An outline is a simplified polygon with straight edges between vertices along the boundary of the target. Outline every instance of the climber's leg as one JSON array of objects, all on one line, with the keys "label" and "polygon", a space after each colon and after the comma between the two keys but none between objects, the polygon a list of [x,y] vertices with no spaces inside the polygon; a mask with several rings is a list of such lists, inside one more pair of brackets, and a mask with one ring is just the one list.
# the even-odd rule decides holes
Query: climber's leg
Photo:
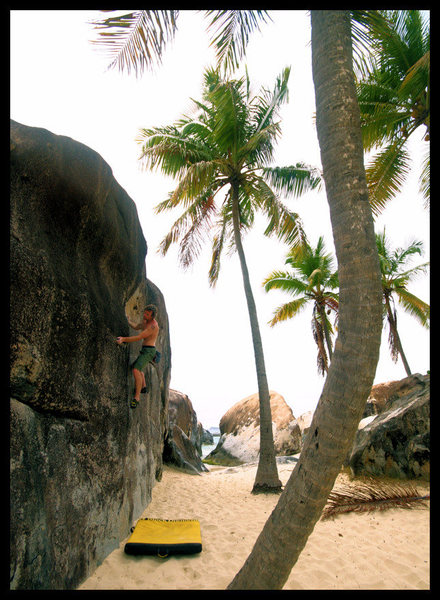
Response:
[{"label": "climber's leg", "polygon": [[146,393],[146,383],[145,376],[143,371],[141,371],[142,381],[141,393]]},{"label": "climber's leg", "polygon": [[138,401],[139,403],[141,389],[143,386],[142,384],[146,385],[145,384],[145,380],[144,376],[142,372],[135,368],[132,369],[134,370],[132,370],[135,382],[135,386],[134,399]]}]

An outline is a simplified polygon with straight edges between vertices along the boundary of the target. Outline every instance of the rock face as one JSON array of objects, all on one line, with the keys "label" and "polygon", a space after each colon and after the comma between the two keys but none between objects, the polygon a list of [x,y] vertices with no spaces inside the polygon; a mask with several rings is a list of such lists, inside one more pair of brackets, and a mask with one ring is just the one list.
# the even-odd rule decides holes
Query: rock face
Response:
[{"label": "rock face", "polygon": [[[227,411],[220,421],[220,430],[221,436],[216,448],[207,456],[205,460],[214,464],[228,465],[232,466],[258,460],[260,443],[259,436],[259,399],[258,394],[254,394],[237,403]],[[270,396],[274,441],[276,455],[292,455],[301,451],[301,431],[292,411],[280,394],[271,391]]]},{"label": "rock face", "polygon": [[212,434],[209,430],[205,430],[199,422],[199,426],[201,427],[201,438],[202,444],[206,444],[209,445],[214,443],[214,439]]},{"label": "rock face", "polygon": [[[170,358],[168,322],[164,301],[159,290],[146,279],[145,264],[146,246],[134,203],[114,178],[108,164],[93,150],[71,139],[11,122],[10,304],[11,359],[10,374],[10,541],[11,589],[75,589],[128,534],[131,525],[149,503],[155,480],[161,477],[164,432],[166,428]],[[139,348],[116,345],[117,335],[129,335],[126,313],[135,321],[148,301],[158,303],[161,332],[157,345],[163,357],[159,367],[146,367],[149,391],[135,412],[128,407],[133,385],[129,364]]]},{"label": "rock face", "polygon": [[198,422],[196,413],[188,396],[178,391],[169,389],[169,393],[168,432],[165,442],[164,455],[164,461],[174,465],[192,474],[196,474],[208,470],[201,460],[203,436],[204,430],[200,423]]},{"label": "rock face", "polygon": [[417,388],[424,389],[428,376],[423,376],[420,374],[413,374],[403,379],[377,384],[373,386],[367,401],[363,417],[380,414],[386,410],[394,400],[407,394],[413,392]]},{"label": "rock face", "polygon": [[[375,403],[384,409],[376,416],[365,417],[362,421],[356,435],[353,447],[348,459],[348,465],[354,475],[362,475],[385,476],[402,479],[429,479],[430,463],[430,376],[416,374],[399,381],[374,387],[381,391],[380,402]],[[373,387],[371,397],[375,398],[379,396]]]},{"label": "rock face", "polygon": [[309,411],[305,413],[304,413],[298,417],[297,421],[301,431],[302,437],[303,440],[308,431],[310,427],[313,417],[314,412],[313,411]]}]

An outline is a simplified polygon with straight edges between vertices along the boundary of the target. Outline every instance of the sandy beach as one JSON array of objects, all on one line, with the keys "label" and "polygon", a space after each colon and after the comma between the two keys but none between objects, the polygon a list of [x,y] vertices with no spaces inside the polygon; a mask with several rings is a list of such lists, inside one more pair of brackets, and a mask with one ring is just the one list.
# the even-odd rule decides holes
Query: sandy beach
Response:
[{"label": "sandy beach", "polygon": [[[256,465],[246,465],[232,468],[209,467],[211,471],[200,476],[187,474],[165,465],[162,481],[157,483],[153,490],[152,501],[141,516],[162,519],[199,519],[201,526],[203,550],[199,555],[165,558],[130,556],[124,553],[125,539],[78,589],[83,590],[156,590],[225,589],[248,556],[259,533],[278,499],[276,495],[252,495],[250,491],[255,477]],[[349,513],[318,522],[283,589],[288,590],[424,590],[430,589],[430,561],[429,538],[430,514],[428,506],[410,510],[399,508],[363,513]],[[278,467],[280,479],[285,483],[295,465],[281,463]],[[412,482],[424,494],[429,493],[429,485],[423,481]],[[348,476],[341,472],[335,484],[335,488],[349,481]]]}]

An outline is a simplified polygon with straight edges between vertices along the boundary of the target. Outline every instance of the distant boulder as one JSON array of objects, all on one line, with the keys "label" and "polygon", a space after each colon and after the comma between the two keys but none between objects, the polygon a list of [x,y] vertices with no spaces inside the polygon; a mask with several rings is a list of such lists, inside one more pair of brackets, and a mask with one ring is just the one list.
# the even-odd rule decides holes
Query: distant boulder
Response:
[{"label": "distant boulder", "polygon": [[203,429],[203,428],[200,422],[199,425],[201,429],[201,441],[202,445],[210,445],[214,443],[214,439],[212,434],[209,430]]},{"label": "distant boulder", "polygon": [[164,453],[163,457],[165,462],[172,464],[190,473],[199,473],[207,470],[201,459],[202,449],[201,449],[204,431],[202,425],[198,422],[196,413],[188,396],[178,391],[169,389],[169,394],[168,417],[168,433],[165,440]]},{"label": "distant boulder", "polygon": [[[258,460],[260,447],[259,416],[259,394],[253,394],[237,403],[227,411],[220,421],[220,432],[221,436],[217,446],[204,460],[209,463],[232,466]],[[301,431],[297,421],[294,416],[291,409],[280,394],[270,391],[270,397],[275,453],[280,456],[297,454],[301,449]]]},{"label": "distant boulder", "polygon": [[308,431],[312,421],[314,412],[313,411],[309,411],[305,413],[304,413],[298,417],[297,421],[300,428],[303,439]]}]

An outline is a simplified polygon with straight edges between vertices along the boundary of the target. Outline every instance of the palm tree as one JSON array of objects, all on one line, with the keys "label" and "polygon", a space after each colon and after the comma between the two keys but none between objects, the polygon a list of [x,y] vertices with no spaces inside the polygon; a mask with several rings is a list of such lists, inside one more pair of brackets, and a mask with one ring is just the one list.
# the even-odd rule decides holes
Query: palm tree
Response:
[{"label": "palm tree", "polygon": [[287,99],[290,68],[286,68],[278,78],[272,92],[263,88],[258,96],[251,96],[248,77],[235,80],[221,79],[219,72],[209,68],[204,74],[204,92],[202,101],[194,101],[194,110],[191,116],[185,116],[173,125],[142,130],[138,141],[142,144],[142,160],[148,169],[160,168],[162,172],[178,179],[177,188],[155,208],[159,212],[181,206],[185,209],[159,246],[164,255],[172,244],[179,242],[179,259],[183,267],[190,265],[198,255],[203,241],[212,236],[212,259],[209,275],[210,285],[216,285],[220,270],[220,263],[224,249],[235,249],[239,257],[252,332],[260,405],[260,457],[253,491],[280,491],[281,483],[278,477],[273,440],[269,391],[258,319],[241,237],[253,224],[255,211],[263,213],[269,222],[264,235],[275,235],[292,245],[301,244],[305,238],[298,216],[284,206],[268,182],[287,195],[298,195],[319,184],[319,177],[304,166],[273,168],[267,166],[273,158],[274,144],[280,133],[277,110]]},{"label": "palm tree", "polygon": [[343,11],[312,11],[312,55],[317,111],[317,125],[339,268],[340,286],[340,324],[332,363],[298,464],[245,564],[231,583],[229,589],[281,589],[303,548],[321,513],[344,458],[351,444],[373,381],[379,353],[381,328],[381,280],[365,175],[359,112],[352,68],[350,13]]},{"label": "palm tree", "polygon": [[337,293],[330,291],[337,289],[339,284],[337,273],[333,271],[333,258],[330,254],[326,254],[323,237],[319,237],[316,249],[306,243],[302,246],[292,248],[287,256],[285,263],[293,268],[293,272],[274,271],[264,280],[263,285],[267,292],[272,289],[283,290],[296,298],[278,307],[275,311],[272,319],[269,323],[272,327],[279,322],[292,318],[301,312],[309,304],[313,302],[312,329],[314,338],[318,348],[317,364],[319,373],[323,375],[327,374],[329,361],[332,356],[332,346],[331,337],[333,329],[328,316],[332,311],[337,315],[339,298]]},{"label": "palm tree", "polygon": [[389,344],[392,358],[396,363],[400,354],[407,376],[411,375],[411,371],[403,350],[397,327],[397,315],[393,295],[395,294],[404,310],[416,318],[422,326],[429,327],[430,313],[430,306],[407,290],[407,285],[418,275],[425,272],[429,263],[427,262],[407,270],[407,264],[415,254],[422,254],[423,248],[423,242],[414,240],[405,248],[392,249],[384,231],[376,236],[376,242],[379,256],[382,279],[384,316],[389,324]]},{"label": "palm tree", "polygon": [[227,589],[281,589],[321,514],[347,452],[351,445],[373,382],[379,354],[382,324],[382,295],[380,271],[363,161],[362,138],[352,63],[350,16],[348,11],[324,10],[311,12],[312,28],[312,62],[316,101],[316,123],[339,270],[340,294],[338,335],[327,378],[298,462],[246,562],[229,585]]},{"label": "palm tree", "polygon": [[[371,203],[374,213],[379,214],[389,199],[400,190],[410,167],[408,139],[423,128],[425,132],[425,140],[429,141],[430,125],[430,39],[429,24],[418,10],[389,10],[379,12],[380,19],[371,20],[369,30],[372,35],[370,58],[361,72],[357,87],[357,91],[360,108],[364,147],[366,151],[380,149],[366,170]],[[420,189],[428,205],[430,192],[429,175],[429,143],[427,149],[420,178]]]}]

